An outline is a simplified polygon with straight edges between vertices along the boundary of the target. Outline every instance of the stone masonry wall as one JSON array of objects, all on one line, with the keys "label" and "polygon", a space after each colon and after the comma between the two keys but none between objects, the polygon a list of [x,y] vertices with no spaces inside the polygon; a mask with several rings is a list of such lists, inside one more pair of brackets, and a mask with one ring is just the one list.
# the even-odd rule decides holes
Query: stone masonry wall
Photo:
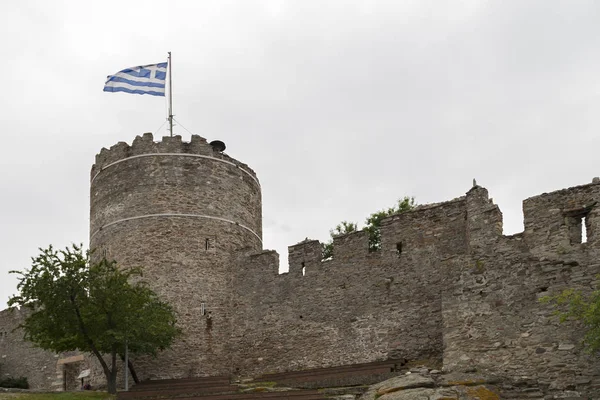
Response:
[{"label": "stone masonry wall", "polygon": [[[444,345],[444,366],[446,370],[458,371],[473,368],[503,377],[528,390],[528,396],[543,395],[600,398],[600,363],[598,358],[587,355],[581,345],[582,331],[576,323],[560,324],[552,314],[551,306],[540,303],[539,299],[545,295],[556,294],[567,288],[574,288],[589,292],[597,283],[596,276],[600,273],[599,242],[596,235],[600,221],[597,208],[593,204],[600,199],[600,184],[590,184],[534,197],[524,201],[525,233],[511,236],[501,236],[491,223],[471,237],[471,244],[485,242],[483,246],[472,245],[470,254],[451,258],[443,262],[444,268],[453,271],[454,279],[448,281],[449,286],[443,297]],[[581,220],[582,216],[587,216],[587,243],[581,243],[582,226],[573,219]],[[485,201],[479,201],[480,207],[473,203],[473,212],[487,208]]]},{"label": "stone masonry wall", "polygon": [[177,378],[229,373],[230,355],[227,351],[231,329],[231,278],[234,263],[231,258],[240,250],[261,249],[262,223],[260,186],[253,171],[245,165],[215,150],[197,135],[188,143],[182,142],[180,136],[163,138],[161,142],[154,142],[151,133],[134,139],[131,146],[121,143],[100,152],[92,169],[90,235],[90,247],[125,266],[143,266],[145,279],[160,296],[174,306],[184,336],[156,359],[136,356],[133,360],[140,379]]},{"label": "stone masonry wall", "polygon": [[[90,383],[94,389],[106,388],[106,379],[100,364],[92,354],[82,354],[77,351],[58,353],[49,352],[33,346],[30,342],[24,341],[24,331],[19,328],[29,313],[28,309],[15,309],[0,310],[0,378],[13,377],[13,378],[26,377],[28,381],[30,389],[53,391],[74,390],[80,390],[81,382],[77,377],[83,370],[90,369],[91,373],[84,381]],[[124,374],[120,373],[117,380],[118,387],[124,387]],[[123,366],[119,362],[119,370],[123,372]],[[105,361],[110,362],[108,356]]]},{"label": "stone masonry wall", "polygon": [[[387,219],[382,226],[382,251],[368,253],[366,233],[358,232],[334,239],[334,259],[321,263],[319,241],[305,241],[289,248],[289,274],[278,275],[278,254],[269,250],[241,259],[234,285],[234,328],[232,340],[233,370],[244,375],[399,358],[410,359],[443,358],[444,370],[458,372],[476,370],[502,378],[506,390],[530,398],[579,397],[600,398],[600,361],[584,352],[581,344],[582,332],[575,324],[560,324],[553,316],[551,307],[538,301],[542,296],[557,293],[568,287],[589,291],[597,284],[596,276],[600,271],[598,234],[600,221],[597,205],[600,196],[600,184],[595,183],[533,197],[524,201],[525,233],[509,236],[502,236],[502,215],[485,188],[475,186],[464,197],[449,202],[425,206]],[[582,225],[586,226],[587,240],[582,244]]]},{"label": "stone masonry wall", "polygon": [[[442,344],[441,296],[445,278],[439,260],[450,253],[466,253],[465,199],[461,198],[447,203],[422,207],[412,212],[396,216],[386,221],[382,229],[383,245],[380,251],[369,253],[367,234],[362,231],[334,239],[334,256],[331,261],[321,262],[321,244],[317,241],[305,241],[289,248],[289,273],[278,275],[278,255],[274,252],[264,252],[241,259],[234,277],[232,350],[233,360],[232,371],[244,374],[252,374],[366,362],[390,358],[422,359],[431,358],[441,361]],[[396,247],[402,241],[401,251]]]},{"label": "stone masonry wall", "polygon": [[23,340],[23,330],[18,328],[27,316],[26,310],[12,309],[7,309],[0,312],[0,376],[4,378],[9,376],[15,378],[26,377],[31,387],[52,390],[60,389],[62,382],[57,375],[57,363],[59,356],[49,352],[33,347],[30,343]]}]

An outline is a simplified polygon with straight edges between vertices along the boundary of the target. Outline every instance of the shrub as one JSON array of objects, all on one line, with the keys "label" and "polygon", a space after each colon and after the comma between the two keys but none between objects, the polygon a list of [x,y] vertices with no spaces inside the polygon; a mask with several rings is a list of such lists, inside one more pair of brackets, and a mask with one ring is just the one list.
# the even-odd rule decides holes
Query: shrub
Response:
[{"label": "shrub", "polygon": [[18,378],[6,377],[8,378],[0,379],[0,387],[7,388],[13,388],[28,389],[29,387],[28,381],[26,377],[22,377]]}]

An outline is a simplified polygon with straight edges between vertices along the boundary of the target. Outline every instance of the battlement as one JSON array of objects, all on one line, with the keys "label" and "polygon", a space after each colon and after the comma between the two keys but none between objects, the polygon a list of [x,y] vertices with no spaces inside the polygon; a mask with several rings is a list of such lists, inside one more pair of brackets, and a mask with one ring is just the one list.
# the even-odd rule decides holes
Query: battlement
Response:
[{"label": "battlement", "polygon": [[524,236],[530,247],[538,247],[540,251],[558,251],[565,252],[584,243],[593,244],[600,243],[598,232],[600,232],[600,182],[599,178],[594,178],[592,183],[573,187],[539,195],[527,199],[523,202],[524,224]]},{"label": "battlement", "polygon": [[179,153],[202,156],[202,157],[216,159],[232,164],[248,173],[258,182],[255,172],[247,165],[238,161],[224,153],[216,150],[203,138],[198,135],[192,135],[189,142],[183,141],[181,135],[169,136],[164,136],[161,141],[154,141],[153,133],[145,133],[141,136],[136,136],[131,145],[124,142],[120,142],[112,146],[108,149],[102,148],[99,154],[96,155],[95,163],[92,167],[91,174],[92,179],[101,171],[105,168],[115,163],[128,158],[149,154],[168,154]]},{"label": "battlement", "polygon": [[[389,262],[402,258],[411,257],[416,253],[424,251],[434,251],[443,257],[467,253],[467,195],[449,201],[418,206],[412,210],[385,218],[381,227],[381,249],[374,251],[369,249],[369,234],[365,229],[333,237],[333,258],[329,260],[322,260],[322,243],[318,240],[306,239],[288,247],[288,273],[283,276],[294,277],[312,276],[321,272],[326,273],[336,271],[360,268],[364,266]],[[244,270],[248,272],[266,274],[277,274],[278,268],[273,268],[273,264],[279,257],[276,251],[268,251],[270,267],[266,268],[259,264],[265,255],[265,251],[250,255],[251,268]],[[486,197],[483,202],[487,208],[491,202]]]},{"label": "battlement", "polygon": [[[363,230],[333,237],[333,259],[322,261],[321,250],[323,245],[320,241],[307,239],[288,247],[289,277],[313,275],[319,271],[342,270],[351,265],[358,267],[412,256],[419,252],[434,252],[443,259],[470,253],[484,253],[499,243],[511,243],[523,241],[531,251],[547,250],[557,252],[583,243],[582,232],[585,226],[586,236],[585,241],[591,245],[600,242],[596,233],[600,231],[600,182],[595,179],[593,183],[559,190],[532,197],[523,201],[525,228],[524,232],[507,236],[503,235],[503,217],[499,207],[493,201],[484,187],[474,186],[463,196],[444,202],[420,205],[409,211],[387,217],[381,223],[381,249],[370,252],[368,231]],[[272,267],[260,272],[273,273],[278,269]]]}]

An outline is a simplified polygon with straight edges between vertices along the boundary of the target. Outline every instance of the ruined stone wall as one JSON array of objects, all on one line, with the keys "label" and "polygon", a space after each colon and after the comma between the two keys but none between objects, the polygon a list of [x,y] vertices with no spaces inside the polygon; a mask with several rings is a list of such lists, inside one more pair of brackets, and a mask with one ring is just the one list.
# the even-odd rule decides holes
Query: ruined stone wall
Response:
[{"label": "ruined stone wall", "polygon": [[441,361],[442,346],[441,296],[445,282],[440,259],[454,253],[466,253],[466,204],[463,198],[446,203],[427,206],[388,219],[382,228],[382,250],[369,253],[367,233],[361,231],[334,239],[334,258],[321,263],[321,244],[317,241],[305,241],[289,248],[289,273],[278,275],[278,255],[274,252],[264,252],[241,259],[234,276],[232,349],[234,372],[247,375],[262,373],[366,362],[391,358],[421,359],[432,358]]},{"label": "ruined stone wall", "polygon": [[[547,395],[600,398],[600,361],[586,354],[581,343],[582,331],[577,323],[561,324],[553,317],[551,306],[539,302],[540,297],[561,292],[564,288],[574,288],[589,292],[597,283],[596,276],[600,271],[599,244],[597,234],[600,221],[597,207],[592,205],[600,199],[600,184],[590,184],[534,197],[524,201],[525,233],[504,237],[494,228],[495,224],[482,224],[478,230],[471,230],[470,254],[453,257],[442,262],[445,269],[453,272],[455,279],[448,280],[449,285],[443,297],[444,345],[444,368],[453,371],[475,369],[500,376],[526,391],[528,396]],[[485,214],[490,205],[485,201],[486,193],[482,196],[473,196],[472,213]],[[586,243],[581,243],[582,226],[577,224],[585,217],[588,225]]]},{"label": "ruined stone wall", "polygon": [[231,332],[230,304],[232,257],[239,249],[262,249],[261,193],[258,181],[250,168],[215,150],[199,136],[193,136],[190,143],[182,142],[179,136],[163,138],[161,142],[154,142],[151,133],[136,138],[131,146],[121,143],[100,152],[92,169],[90,236],[90,248],[125,266],[141,266],[144,270],[144,278],[159,295],[175,307],[184,335],[171,349],[162,353],[157,360],[139,357],[134,360],[140,379],[174,378],[228,373],[230,361],[227,346]]}]

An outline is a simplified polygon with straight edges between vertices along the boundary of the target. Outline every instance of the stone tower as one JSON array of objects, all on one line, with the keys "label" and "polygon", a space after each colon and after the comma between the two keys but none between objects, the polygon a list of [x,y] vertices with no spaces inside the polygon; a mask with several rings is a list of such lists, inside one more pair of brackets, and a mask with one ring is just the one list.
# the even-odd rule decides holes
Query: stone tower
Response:
[{"label": "stone tower", "polygon": [[189,143],[182,141],[180,136],[164,137],[161,142],[154,142],[151,133],[135,138],[131,146],[122,142],[100,152],[91,171],[90,248],[124,266],[142,266],[145,278],[161,297],[175,306],[184,335],[171,349],[161,354],[158,359],[134,359],[137,372],[142,379],[173,378],[227,373],[231,369],[227,346],[231,333],[231,281],[234,259],[240,251],[262,250],[261,188],[254,172],[246,165],[231,158],[199,136],[193,135]]}]

